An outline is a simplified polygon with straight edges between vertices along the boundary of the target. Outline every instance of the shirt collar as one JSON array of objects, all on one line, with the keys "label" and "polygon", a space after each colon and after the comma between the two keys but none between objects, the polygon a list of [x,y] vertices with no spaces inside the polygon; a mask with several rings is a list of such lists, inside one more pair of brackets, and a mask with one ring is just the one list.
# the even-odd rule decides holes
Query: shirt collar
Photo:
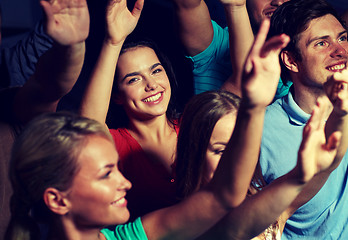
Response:
[{"label": "shirt collar", "polygon": [[282,99],[282,103],[284,108],[288,115],[290,122],[292,123],[300,126],[306,124],[311,115],[305,112],[299,107],[295,101],[291,92],[290,90],[289,93],[285,96]]}]

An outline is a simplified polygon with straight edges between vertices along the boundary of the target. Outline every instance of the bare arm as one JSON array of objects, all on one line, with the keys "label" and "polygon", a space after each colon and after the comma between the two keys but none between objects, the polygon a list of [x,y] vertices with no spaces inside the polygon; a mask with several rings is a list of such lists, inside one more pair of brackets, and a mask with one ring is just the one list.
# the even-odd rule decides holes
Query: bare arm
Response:
[{"label": "bare arm", "polygon": [[110,0],[106,10],[106,19],[107,25],[106,34],[99,57],[92,73],[83,98],[80,109],[80,115],[91,118],[96,120],[105,125],[105,121],[109,106],[112,88],[118,57],[123,44],[126,38],[134,29],[139,19],[144,2],[144,0],[138,0],[135,4],[134,8],[132,12],[127,9],[127,0],[122,0],[118,2]]},{"label": "bare arm", "polygon": [[[258,158],[262,132],[263,122],[266,106],[271,102],[276,89],[280,72],[280,68],[270,68],[269,61],[276,59],[278,62],[278,56],[280,49],[286,45],[288,38],[283,36],[270,44],[273,45],[277,42],[278,49],[271,51],[263,46],[266,37],[262,36],[255,41],[245,66],[243,86],[243,97],[240,110],[239,110],[235,129],[222,157],[212,180],[206,188],[194,194],[179,204],[172,207],[154,212],[143,217],[142,222],[149,239],[158,239],[169,237],[176,239],[191,239],[200,235],[212,226],[231,210],[239,206],[243,201],[246,195]],[[268,30],[269,22],[265,22],[266,31]],[[264,51],[272,53],[264,56]]]},{"label": "bare arm", "polygon": [[226,235],[222,235],[223,239],[249,239],[259,234],[278,219],[280,230],[282,232],[286,221],[292,214],[292,204],[293,200],[306,191],[306,185],[311,179],[315,179],[322,173],[332,167],[341,136],[341,132],[336,132],[331,135],[327,144],[324,130],[326,113],[328,109],[328,105],[323,99],[319,99],[310,119],[305,126],[303,133],[303,139],[299,149],[297,166],[287,174],[277,179],[261,191],[245,200],[240,207],[234,209],[228,216],[223,223],[223,233],[229,233]]},{"label": "bare arm", "polygon": [[[347,150],[348,144],[348,90],[347,86],[348,78],[348,71],[346,69],[340,73],[335,73],[333,77],[324,85],[327,95],[333,105],[333,109],[327,121],[325,128],[326,137],[329,144],[330,140],[329,136],[331,136],[335,132],[341,132],[342,136],[332,165],[326,170],[317,175],[306,185],[304,190],[301,193],[294,201],[291,205],[288,210],[288,215],[289,217],[301,206],[310,200],[321,188],[325,183],[330,175],[330,173],[338,167],[341,161]],[[324,98],[328,101],[326,97]]]},{"label": "bare arm", "polygon": [[245,60],[249,52],[251,47],[254,40],[254,35],[250,23],[248,13],[246,7],[246,0],[219,0],[224,6],[228,27],[229,33],[230,54],[233,73],[225,83],[222,87],[224,89],[234,93],[235,94],[241,96],[241,79]]},{"label": "bare arm", "polygon": [[59,100],[71,90],[75,83],[81,71],[84,60],[85,46],[84,42],[88,35],[89,31],[89,15],[86,0],[79,0],[75,1],[67,0],[58,0],[50,2],[41,0],[41,4],[46,14],[47,20],[47,33],[55,42],[53,47],[42,56],[39,60],[35,73],[19,91],[15,98],[14,111],[17,119],[22,122],[26,122],[38,114],[48,111],[55,111]]},{"label": "bare arm", "polygon": [[207,6],[203,0],[173,0],[175,7],[175,13],[177,18],[178,24],[178,29],[181,40],[189,55],[194,56],[203,51],[209,46],[213,39],[213,29],[209,12]]}]

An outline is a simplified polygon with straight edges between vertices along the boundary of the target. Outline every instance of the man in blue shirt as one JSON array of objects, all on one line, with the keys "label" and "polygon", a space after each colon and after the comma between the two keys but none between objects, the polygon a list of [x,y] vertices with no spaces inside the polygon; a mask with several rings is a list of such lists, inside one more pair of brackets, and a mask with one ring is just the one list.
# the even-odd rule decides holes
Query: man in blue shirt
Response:
[{"label": "man in blue shirt", "polygon": [[291,80],[293,84],[288,95],[276,101],[267,108],[260,157],[260,163],[265,181],[268,183],[286,173],[296,165],[297,152],[301,142],[303,128],[316,104],[317,98],[324,98],[328,96],[332,103],[332,111],[327,113],[327,119],[326,133],[338,130],[342,132],[342,141],[335,160],[338,167],[317,175],[315,180],[304,190],[305,194],[300,197],[308,202],[299,208],[288,220],[283,233],[283,239],[348,239],[348,207],[347,203],[348,199],[347,178],[348,155],[346,154],[348,138],[348,75],[347,66],[348,52],[347,31],[344,23],[340,21],[338,16],[334,9],[323,0],[291,0],[278,8],[271,19],[270,36],[277,35],[284,33],[290,36],[291,40],[287,47],[283,49],[280,55],[282,62],[282,80]]}]

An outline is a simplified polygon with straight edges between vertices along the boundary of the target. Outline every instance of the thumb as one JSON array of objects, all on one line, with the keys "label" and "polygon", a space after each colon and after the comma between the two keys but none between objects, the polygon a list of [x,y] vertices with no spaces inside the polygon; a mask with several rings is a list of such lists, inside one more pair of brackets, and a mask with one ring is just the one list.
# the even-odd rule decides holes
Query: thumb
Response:
[{"label": "thumb", "polygon": [[335,132],[330,135],[330,136],[326,145],[326,149],[330,151],[336,150],[338,147],[340,143],[342,135],[342,133],[338,131]]},{"label": "thumb", "polygon": [[42,7],[45,13],[47,20],[47,22],[49,22],[53,20],[53,14],[51,6],[49,2],[45,0],[40,0],[40,4]]},{"label": "thumb", "polygon": [[137,0],[132,11],[132,14],[135,18],[139,19],[144,5],[144,0]]}]

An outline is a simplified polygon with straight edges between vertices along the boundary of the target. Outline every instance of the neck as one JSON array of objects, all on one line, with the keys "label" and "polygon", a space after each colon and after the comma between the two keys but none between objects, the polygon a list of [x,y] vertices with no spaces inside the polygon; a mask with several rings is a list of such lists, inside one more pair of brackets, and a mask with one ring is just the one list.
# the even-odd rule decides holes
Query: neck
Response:
[{"label": "neck", "polygon": [[68,240],[106,240],[105,236],[101,233],[100,232],[100,228],[85,228],[77,226],[76,225],[76,224],[69,220],[63,220],[61,221],[56,221],[54,225],[53,223],[50,227],[47,239],[52,240],[63,240],[61,239]]},{"label": "neck", "polygon": [[[292,93],[295,101],[300,108],[305,112],[309,114],[311,114],[313,109],[316,104],[317,98],[322,96],[326,96],[326,94],[322,88],[318,88],[310,86],[305,86],[300,83],[301,84],[298,84],[294,83],[293,86]],[[330,107],[329,111],[333,110]]]},{"label": "neck", "polygon": [[130,123],[128,129],[137,140],[161,139],[174,130],[173,126],[170,124],[165,114],[164,115],[150,119],[146,120],[142,120],[134,119],[130,120]]}]

